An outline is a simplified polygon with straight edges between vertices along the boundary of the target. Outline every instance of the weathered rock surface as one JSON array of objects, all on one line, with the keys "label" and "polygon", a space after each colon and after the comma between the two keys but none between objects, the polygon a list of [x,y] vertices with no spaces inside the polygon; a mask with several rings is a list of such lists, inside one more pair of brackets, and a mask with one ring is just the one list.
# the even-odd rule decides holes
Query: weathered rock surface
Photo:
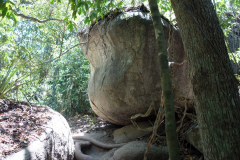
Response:
[{"label": "weathered rock surface", "polygon": [[[147,147],[147,143],[146,142],[138,141],[133,141],[116,150],[112,158],[114,160],[139,160],[143,159],[144,155],[145,152]],[[168,150],[167,147],[164,147],[160,148],[153,145],[152,147],[151,145],[150,151],[148,154],[148,159],[151,160],[168,160],[169,158]],[[109,160],[111,159],[110,157]]]},{"label": "weathered rock surface", "polygon": [[199,151],[202,153],[203,153],[203,149],[200,135],[199,130],[199,129],[198,125],[188,130],[183,136],[187,141]]},{"label": "weathered rock surface", "polygon": [[[124,143],[136,140],[136,139],[152,132],[142,131],[137,128],[132,124],[130,125],[128,125],[119,129],[115,130],[113,134],[114,138],[114,141],[117,143]],[[138,126],[141,128],[148,128],[153,126],[151,125],[155,123],[153,122],[152,124],[148,122],[144,121],[145,122],[138,122]]]},{"label": "weathered rock surface", "polygon": [[23,149],[19,152],[13,154],[5,158],[7,160],[61,160],[72,160],[74,157],[74,145],[71,133],[70,128],[66,120],[62,115],[55,111],[54,111],[50,108],[49,107],[50,113],[51,111],[50,115],[52,118],[45,126],[46,130],[43,134],[39,140],[34,142],[27,147]]},{"label": "weathered rock surface", "polygon": [[[123,125],[130,124],[130,116],[140,113],[145,113],[153,100],[157,100],[155,103],[156,109],[159,105],[161,89],[159,63],[152,21],[149,13],[137,12],[126,12],[125,14],[121,14],[110,20],[106,19],[102,20],[91,28],[90,32],[86,31],[81,38],[81,42],[85,42],[88,34],[89,38],[88,44],[82,45],[82,50],[89,61],[91,65],[91,72],[88,91],[91,106],[94,112],[102,118],[112,123]],[[171,33],[171,44],[168,49],[169,53],[169,61],[175,63],[171,64],[174,78],[174,88],[178,89],[174,93],[175,98],[182,97],[192,98],[192,94],[190,88],[190,81],[188,77],[187,62],[182,65],[175,64],[177,63],[181,63],[186,59],[181,38],[178,29],[172,26]],[[162,19],[166,41],[169,42],[169,23],[163,19]],[[180,98],[179,100],[175,102],[175,105],[183,107],[184,103]]]},{"label": "weathered rock surface", "polygon": [[[113,149],[106,149],[98,146],[92,143],[90,144],[93,144],[89,147],[82,147],[82,153],[88,156],[90,156],[94,158],[96,160],[103,160],[107,159],[112,156],[114,152],[117,148]],[[98,141],[108,145],[110,144],[114,144],[115,143],[109,134],[104,131],[101,132],[91,133],[90,134],[86,133],[79,134],[85,137],[92,138]],[[104,157],[104,158],[101,157],[105,156]],[[110,132],[112,132],[111,130]]]}]

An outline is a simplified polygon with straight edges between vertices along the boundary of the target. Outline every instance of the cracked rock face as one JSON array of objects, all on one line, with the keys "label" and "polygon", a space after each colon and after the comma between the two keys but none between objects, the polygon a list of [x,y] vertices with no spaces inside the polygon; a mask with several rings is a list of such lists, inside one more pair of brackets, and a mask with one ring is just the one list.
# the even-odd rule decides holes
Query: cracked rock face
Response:
[{"label": "cracked rock face", "polygon": [[[159,65],[155,35],[151,18],[149,13],[137,12],[127,12],[119,15],[112,19],[105,19],[100,21],[91,28],[89,34],[87,30],[81,37],[81,42],[86,42],[88,34],[89,36],[88,44],[81,45],[83,52],[91,64],[91,73],[89,83],[88,93],[92,109],[100,117],[112,123],[123,125],[131,124],[130,117],[139,113],[145,113],[154,99],[155,101],[154,105],[158,108],[161,94],[161,87]],[[175,63],[181,63],[186,59],[180,34],[176,28],[172,28],[171,37],[173,38],[169,42],[169,25],[167,21],[163,20],[166,43],[170,42],[172,47],[168,48],[169,52],[169,62],[176,62],[170,65],[173,67],[174,82],[175,81],[174,87],[181,91],[174,93],[175,98],[180,97],[187,97],[191,98],[190,83],[188,76],[187,65],[187,61],[181,65]],[[174,104],[183,107],[184,101],[179,100]]]}]

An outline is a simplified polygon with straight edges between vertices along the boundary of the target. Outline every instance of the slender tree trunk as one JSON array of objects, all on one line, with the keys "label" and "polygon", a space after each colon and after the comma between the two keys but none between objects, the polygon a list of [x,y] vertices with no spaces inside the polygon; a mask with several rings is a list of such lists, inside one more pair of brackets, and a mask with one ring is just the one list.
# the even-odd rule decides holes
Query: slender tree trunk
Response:
[{"label": "slender tree trunk", "polygon": [[155,28],[155,34],[157,43],[159,60],[160,64],[161,82],[162,86],[164,103],[165,113],[165,121],[166,119],[165,128],[166,134],[168,147],[169,151],[169,155],[171,160],[180,160],[178,141],[176,132],[175,115],[174,108],[174,104],[172,88],[170,75],[170,71],[168,65],[167,53],[165,39],[164,35],[163,26],[161,22],[161,17],[160,13],[158,9],[157,0],[149,0],[149,4],[152,15],[154,30]]},{"label": "slender tree trunk", "polygon": [[57,105],[57,101],[56,88],[56,83],[57,85],[56,80],[59,72],[59,68],[57,66],[54,71],[53,84],[53,92],[52,93],[54,105]]},{"label": "slender tree trunk", "polygon": [[189,65],[190,75],[194,96],[195,107],[197,114],[198,121],[200,129],[200,133],[203,145],[203,151],[206,160],[236,160],[240,158],[240,101],[237,86],[238,88],[238,83],[234,77],[227,51],[224,41],[223,33],[219,25],[219,22],[211,0],[171,0],[172,6],[174,10],[177,20],[187,56]]}]

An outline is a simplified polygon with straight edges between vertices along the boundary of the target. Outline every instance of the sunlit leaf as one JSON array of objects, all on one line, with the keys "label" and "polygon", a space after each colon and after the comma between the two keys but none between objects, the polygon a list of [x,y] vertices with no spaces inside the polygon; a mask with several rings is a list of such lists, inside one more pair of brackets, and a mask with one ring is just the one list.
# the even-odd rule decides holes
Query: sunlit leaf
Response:
[{"label": "sunlit leaf", "polygon": [[2,11],[2,17],[4,18],[6,15],[8,10],[6,9],[8,8],[4,8]]}]

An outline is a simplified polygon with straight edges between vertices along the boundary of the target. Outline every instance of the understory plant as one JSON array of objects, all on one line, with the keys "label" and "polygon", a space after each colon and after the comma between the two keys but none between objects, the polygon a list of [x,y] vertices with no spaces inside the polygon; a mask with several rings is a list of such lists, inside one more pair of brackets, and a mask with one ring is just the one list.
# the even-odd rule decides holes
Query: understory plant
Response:
[{"label": "understory plant", "polygon": [[0,82],[0,99],[5,98],[8,93],[19,88],[21,86],[25,84],[25,80],[28,76],[28,74],[26,74],[14,80],[13,79],[17,71],[18,71],[23,67],[25,63],[24,62],[18,65],[19,61],[18,61],[10,67],[7,72],[5,76],[3,76]]}]

